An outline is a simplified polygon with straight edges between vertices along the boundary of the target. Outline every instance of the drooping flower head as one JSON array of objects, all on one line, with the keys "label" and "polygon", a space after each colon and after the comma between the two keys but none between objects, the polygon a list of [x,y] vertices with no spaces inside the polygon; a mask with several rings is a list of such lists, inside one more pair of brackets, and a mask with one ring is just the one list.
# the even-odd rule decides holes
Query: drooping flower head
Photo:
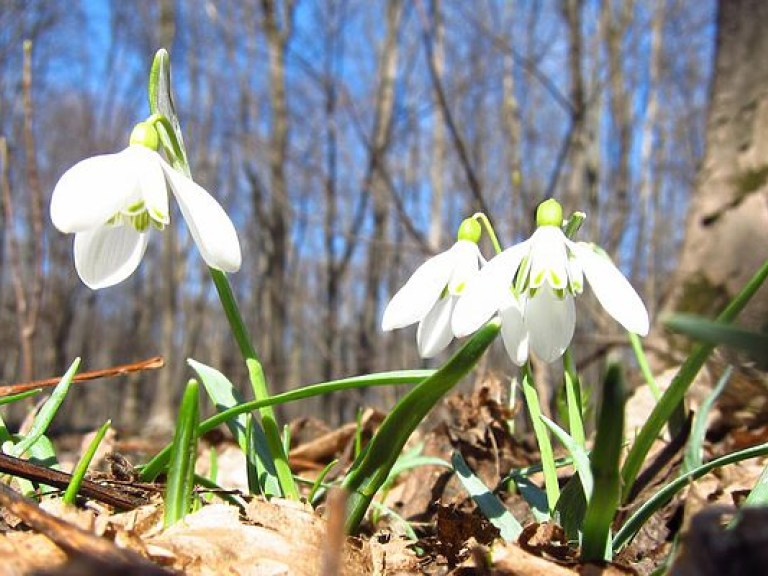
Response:
[{"label": "drooping flower head", "polygon": [[240,246],[234,226],[221,205],[205,190],[189,178],[172,168],[158,153],[159,139],[157,131],[150,122],[141,122],[132,131],[129,146],[121,152],[93,157],[81,161],[64,173],[54,188],[50,208],[52,222],[62,233],[75,233],[74,248],[75,267],[82,281],[93,289],[108,287],[124,280],[137,268],[146,250],[151,229],[163,230],[170,222],[168,191],[172,192],[203,259],[211,267],[228,272],[239,270],[241,262]]},{"label": "drooping flower head", "polygon": [[418,322],[417,341],[420,355],[425,358],[433,357],[446,348],[453,338],[451,326],[451,317],[458,298],[471,278],[478,272],[480,265],[484,262],[477,245],[481,235],[481,225],[473,218],[463,220],[457,235],[457,242],[448,250],[432,257],[418,267],[406,283],[393,297],[385,309],[381,327],[386,331],[404,327]]},{"label": "drooping flower head", "polygon": [[550,363],[560,357],[571,342],[575,327],[575,313],[574,298],[582,293],[586,277],[597,299],[609,314],[631,332],[646,336],[649,326],[647,310],[638,295],[623,275],[600,248],[588,243],[570,241],[562,230],[563,218],[562,207],[554,200],[547,200],[537,208],[537,228],[531,238],[504,251],[492,259],[468,285],[453,314],[452,325],[455,334],[460,337],[474,332],[498,311],[502,320],[502,338],[512,360],[520,366],[527,360],[529,349],[542,359]]}]

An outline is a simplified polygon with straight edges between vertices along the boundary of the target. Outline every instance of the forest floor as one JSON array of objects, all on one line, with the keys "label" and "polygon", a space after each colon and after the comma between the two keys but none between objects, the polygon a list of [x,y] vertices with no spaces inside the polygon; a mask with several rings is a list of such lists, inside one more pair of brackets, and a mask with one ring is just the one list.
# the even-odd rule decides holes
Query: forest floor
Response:
[{"label": "forest floor", "polygon": [[[45,497],[39,506],[31,501],[9,501],[5,490],[0,513],[0,576],[20,574],[237,574],[248,575],[485,574],[492,575],[651,574],[671,558],[673,574],[757,574],[768,565],[768,517],[760,509],[745,517],[735,530],[725,530],[724,521],[755,483],[766,462],[758,458],[723,468],[689,485],[648,521],[631,544],[608,565],[583,564],[557,525],[535,523],[519,493],[498,485],[511,469],[537,463],[538,455],[532,437],[510,434],[508,423],[513,415],[501,400],[501,385],[490,381],[478,385],[473,393],[449,396],[410,444],[421,446],[422,454],[449,460],[458,449],[474,472],[491,487],[525,528],[516,543],[504,543],[495,527],[479,511],[451,470],[430,464],[405,471],[383,497],[383,503],[411,525],[418,540],[407,539],[403,522],[381,513],[375,525],[367,520],[356,537],[343,537],[341,520],[344,503],[340,492],[333,492],[316,511],[304,503],[246,497],[242,509],[223,503],[216,494],[201,494],[202,507],[180,523],[163,530],[162,486],[139,484],[119,457],[103,458],[101,471],[90,478],[146,504],[121,513],[96,499],[83,499],[79,508],[65,508],[57,496]],[[327,481],[339,476],[351,460],[357,423],[330,430],[318,421],[307,419],[293,423],[292,469],[309,479],[334,458],[340,459]],[[199,473],[206,475],[212,447],[218,455],[218,484],[243,495],[247,490],[242,454],[223,433],[205,437],[198,460]],[[617,519],[617,525],[652,494],[678,474],[682,454],[675,443],[661,439],[648,464],[641,491]],[[704,452],[708,459],[768,440],[768,427],[726,425],[714,414]],[[144,439],[110,439],[102,451],[121,454],[137,464],[159,447]],[[628,406],[630,419],[644,420],[644,401],[638,395]],[[363,417],[363,429],[370,434],[383,417],[370,409]],[[84,439],[71,437],[59,443],[76,455]],[[573,472],[569,467],[560,470],[563,485]]]}]

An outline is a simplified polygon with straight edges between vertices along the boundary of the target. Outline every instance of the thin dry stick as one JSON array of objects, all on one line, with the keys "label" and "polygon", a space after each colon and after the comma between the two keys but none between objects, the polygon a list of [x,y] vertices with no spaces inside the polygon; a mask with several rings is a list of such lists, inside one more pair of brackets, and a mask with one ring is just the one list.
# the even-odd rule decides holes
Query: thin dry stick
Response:
[{"label": "thin dry stick", "polygon": [[141,574],[155,575],[169,573],[130,550],[123,550],[108,540],[98,537],[43,510],[35,503],[23,497],[7,485],[0,483],[0,505],[15,516],[19,518],[28,526],[44,535],[68,553],[85,556],[89,560],[113,569],[129,567],[141,568]]},{"label": "thin dry stick", "polygon": [[[164,366],[164,359],[160,356],[156,356],[151,358],[133,363],[103,369],[80,373],[74,376],[73,382],[83,382],[101,378],[117,376],[145,370],[158,369]],[[40,388],[56,386],[62,378],[60,377],[8,385],[0,386],[0,397],[5,397]]]},{"label": "thin dry stick", "polygon": [[[61,489],[66,489],[72,478],[71,474],[43,466],[38,465],[26,460],[0,453],[0,473],[6,474]],[[148,500],[128,495],[117,489],[101,485],[83,478],[80,488],[79,493],[89,498],[103,502],[120,510],[131,510],[148,503]]]}]

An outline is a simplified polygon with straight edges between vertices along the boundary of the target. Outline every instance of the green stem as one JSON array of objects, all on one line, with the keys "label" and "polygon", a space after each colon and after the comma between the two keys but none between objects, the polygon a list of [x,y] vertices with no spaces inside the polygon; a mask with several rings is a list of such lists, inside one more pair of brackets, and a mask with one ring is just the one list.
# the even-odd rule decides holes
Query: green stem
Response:
[{"label": "green stem", "polygon": [[498,254],[502,252],[502,248],[501,247],[494,229],[490,221],[486,215],[481,212],[477,212],[471,217],[473,218],[481,223],[485,229],[492,243],[495,252]]},{"label": "green stem", "polygon": [[[224,272],[209,267],[212,278],[217,290],[221,303],[235,339],[246,362],[254,394],[255,401],[263,401],[270,397],[262,368],[237,305],[229,282]],[[270,453],[274,460],[275,468],[281,488],[285,497],[292,499],[298,499],[298,490],[292,476],[285,451],[282,444],[279,428],[273,406],[263,406],[259,410]]]},{"label": "green stem", "polygon": [[548,430],[542,420],[538,394],[535,388],[529,363],[523,369],[522,388],[525,399],[540,452],[545,482],[545,487],[550,515],[554,512],[560,494],[553,450]]},{"label": "green stem", "polygon": [[584,430],[583,417],[584,412],[580,380],[578,375],[570,348],[567,348],[563,355],[564,369],[564,375],[570,434],[574,441],[582,447],[586,448],[586,439]]},{"label": "green stem", "polygon": [[661,392],[657,385],[651,370],[640,339],[638,335],[630,332],[629,335],[630,341],[638,363],[639,367],[657,403],[661,396]]}]

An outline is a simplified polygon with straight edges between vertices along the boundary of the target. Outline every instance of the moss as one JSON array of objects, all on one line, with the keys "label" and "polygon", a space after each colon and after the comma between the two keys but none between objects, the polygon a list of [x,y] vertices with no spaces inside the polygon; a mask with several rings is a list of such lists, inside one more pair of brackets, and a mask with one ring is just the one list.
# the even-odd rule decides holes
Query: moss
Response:
[{"label": "moss", "polygon": [[743,172],[735,177],[736,196],[736,200],[741,200],[746,196],[762,188],[768,180],[768,164],[759,167],[747,170]]},{"label": "moss", "polygon": [[683,293],[677,305],[677,311],[686,313],[697,314],[707,317],[713,317],[723,309],[731,299],[724,286],[712,284],[701,272],[693,275],[684,282]]}]

